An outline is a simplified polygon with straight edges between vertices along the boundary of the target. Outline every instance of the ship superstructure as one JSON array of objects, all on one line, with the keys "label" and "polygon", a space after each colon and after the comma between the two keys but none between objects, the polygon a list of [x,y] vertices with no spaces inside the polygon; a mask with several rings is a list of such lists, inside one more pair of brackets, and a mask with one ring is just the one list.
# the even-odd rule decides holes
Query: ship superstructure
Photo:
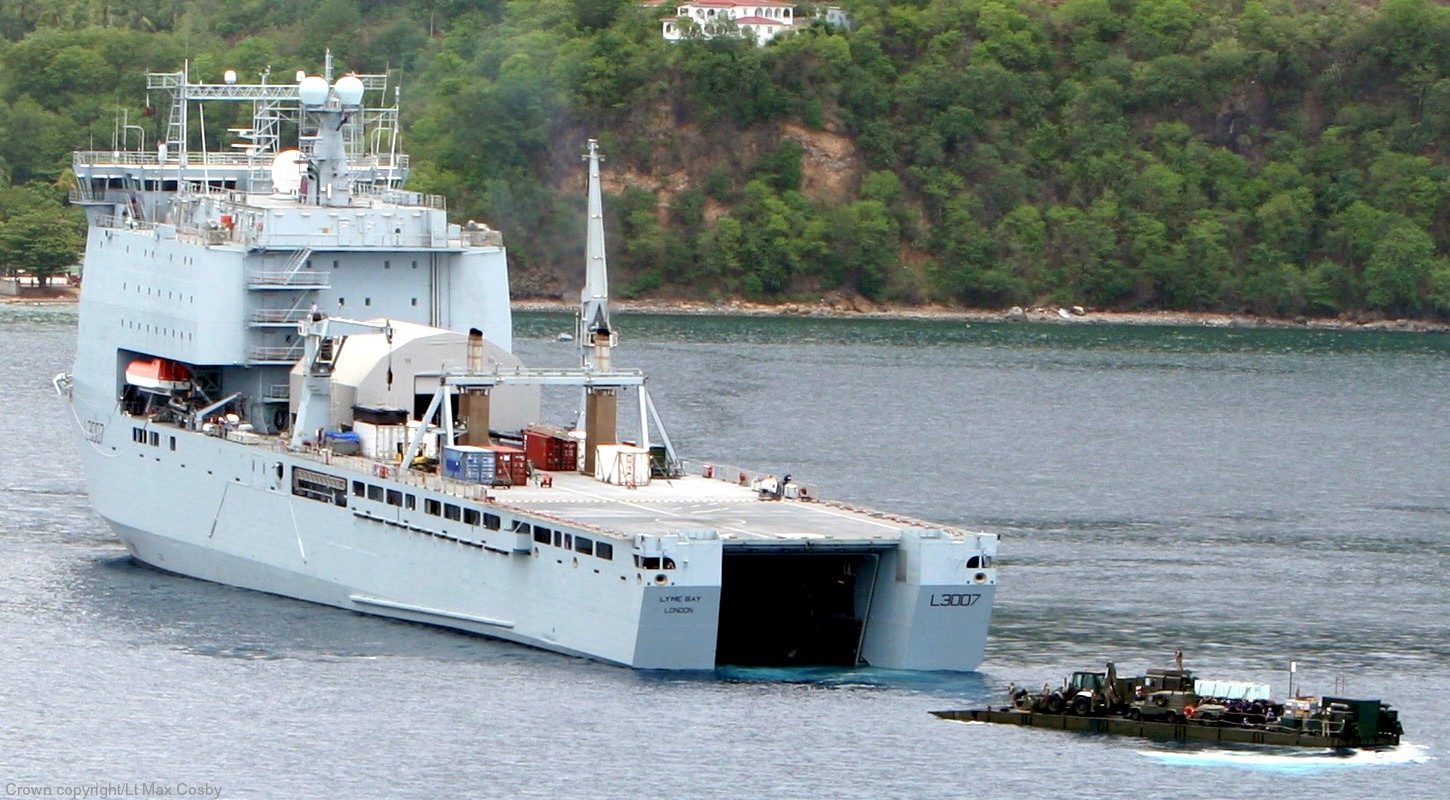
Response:
[{"label": "ship superstructure", "polygon": [[[75,202],[86,208],[89,224],[76,366],[56,380],[76,416],[93,504],[139,561],[182,574],[374,614],[431,623],[640,668],[708,669],[720,664],[865,664],[900,669],[975,669],[982,656],[995,587],[996,538],[824,500],[816,486],[718,465],[688,465],[677,457],[640,372],[613,365],[618,336],[609,320],[598,150],[589,142],[588,260],[579,326],[579,368],[529,369],[512,356],[507,264],[500,234],[479,223],[448,224],[443,200],[402,190],[408,159],[397,151],[397,98],[382,75],[332,77],[330,63],[322,74],[287,83],[195,83],[186,72],[150,75],[149,86],[173,95],[166,139],[152,150],[77,153]],[[212,102],[250,104],[252,120],[228,152],[208,152],[190,126]],[[540,395],[553,390],[578,394],[581,424],[560,428],[539,421]]]}]

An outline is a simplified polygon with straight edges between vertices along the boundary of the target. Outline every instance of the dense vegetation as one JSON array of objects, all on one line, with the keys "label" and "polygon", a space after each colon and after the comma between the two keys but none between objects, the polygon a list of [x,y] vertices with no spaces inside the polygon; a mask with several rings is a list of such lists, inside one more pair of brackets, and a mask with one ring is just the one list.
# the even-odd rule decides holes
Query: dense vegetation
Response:
[{"label": "dense vegetation", "polygon": [[973,306],[1052,303],[1123,309],[1156,308],[1240,311],[1269,314],[1450,316],[1450,161],[1450,10],[1427,0],[1388,0],[1377,7],[1337,0],[1063,0],[843,0],[857,23],[852,32],[817,25],[762,48],[735,38],[662,42],[657,11],[623,0],[134,0],[11,0],[0,9],[0,188],[0,215],[0,263],[20,263],[12,244],[36,239],[28,225],[57,217],[71,147],[109,144],[119,107],[157,135],[164,115],[144,116],[144,71],[175,69],[187,57],[196,75],[318,67],[326,46],[350,70],[394,71],[402,81],[415,188],[446,194],[455,217],[485,219],[509,237],[517,286],[554,294],[575,283],[582,259],[582,141],[596,135],[609,157],[612,266],[630,293],[787,300],[840,291],[903,304],[936,301]]}]

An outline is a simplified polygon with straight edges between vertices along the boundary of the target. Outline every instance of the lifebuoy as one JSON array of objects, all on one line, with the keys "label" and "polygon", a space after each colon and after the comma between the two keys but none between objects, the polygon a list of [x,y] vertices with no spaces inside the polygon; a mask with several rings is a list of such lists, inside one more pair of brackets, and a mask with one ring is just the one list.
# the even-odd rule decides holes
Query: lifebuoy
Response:
[{"label": "lifebuoy", "polygon": [[1196,707],[1193,705],[1185,705],[1183,710],[1184,716],[1190,719],[1194,718],[1196,711]]}]

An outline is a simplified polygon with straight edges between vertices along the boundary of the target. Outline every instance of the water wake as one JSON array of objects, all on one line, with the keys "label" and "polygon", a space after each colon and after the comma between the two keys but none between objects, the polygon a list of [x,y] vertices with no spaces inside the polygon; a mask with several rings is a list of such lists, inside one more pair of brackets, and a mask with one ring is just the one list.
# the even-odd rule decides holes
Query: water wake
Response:
[{"label": "water wake", "polygon": [[1300,753],[1271,753],[1236,750],[1211,750],[1187,752],[1140,750],[1139,754],[1166,764],[1185,766],[1229,767],[1278,772],[1307,772],[1332,768],[1392,766],[1423,763],[1433,759],[1422,746],[1402,741],[1398,747],[1384,750],[1352,750],[1342,754],[1330,751],[1317,750]]}]

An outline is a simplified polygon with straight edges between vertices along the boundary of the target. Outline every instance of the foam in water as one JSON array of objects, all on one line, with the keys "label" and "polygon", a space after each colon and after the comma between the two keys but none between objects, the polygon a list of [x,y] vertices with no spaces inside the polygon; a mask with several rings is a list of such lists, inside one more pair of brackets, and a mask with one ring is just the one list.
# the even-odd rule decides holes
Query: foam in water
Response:
[{"label": "foam in water", "polygon": [[1354,750],[1340,754],[1332,751],[1316,750],[1300,753],[1264,752],[1237,750],[1210,750],[1187,752],[1140,750],[1139,754],[1166,764],[1185,766],[1229,767],[1278,772],[1307,772],[1333,768],[1391,766],[1423,763],[1433,759],[1422,746],[1402,741],[1398,747],[1382,750]]}]

